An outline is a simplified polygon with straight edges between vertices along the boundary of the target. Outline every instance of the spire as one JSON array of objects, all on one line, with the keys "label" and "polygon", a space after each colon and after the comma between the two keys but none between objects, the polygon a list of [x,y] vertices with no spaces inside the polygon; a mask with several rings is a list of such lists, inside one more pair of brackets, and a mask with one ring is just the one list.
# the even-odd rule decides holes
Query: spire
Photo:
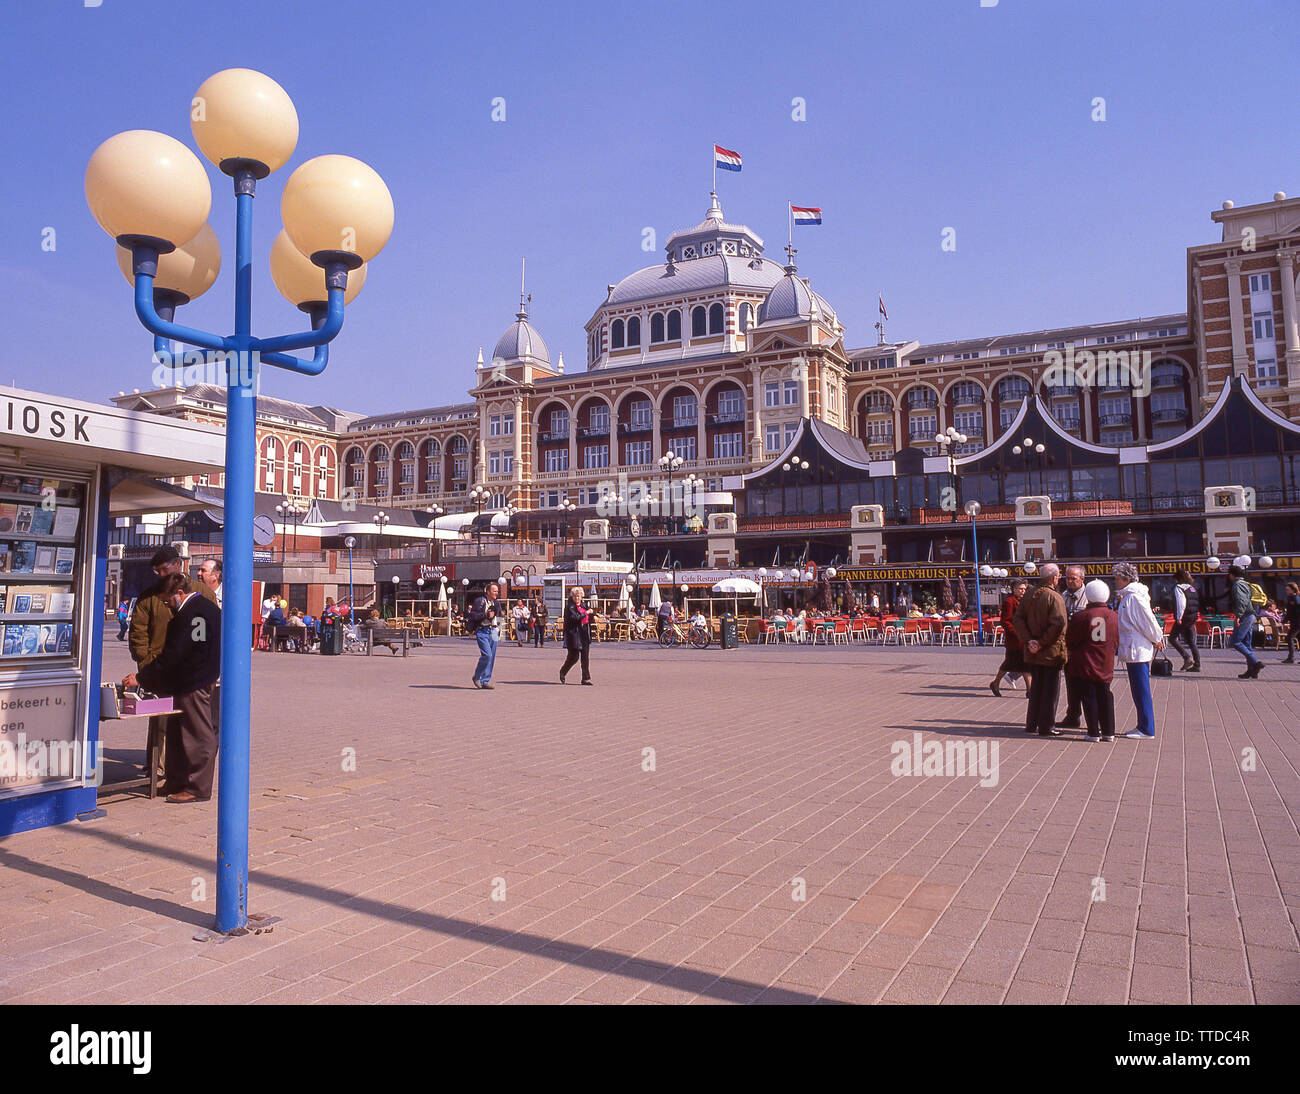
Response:
[{"label": "spire", "polygon": [[787,264],[784,268],[786,273],[790,274],[794,274],[797,269],[795,262],[795,257],[797,250],[793,245],[791,240],[784,248],[787,254]]},{"label": "spire", "polygon": [[717,196],[716,192],[711,192],[711,206],[706,216],[706,220],[715,220],[720,222],[724,220],[723,214]]},{"label": "spire", "polygon": [[521,257],[521,288],[520,307],[515,318],[522,320],[528,319],[528,314],[527,307],[531,300],[531,296],[526,294],[525,287],[526,257]]},{"label": "spire", "polygon": [[565,370],[564,367],[564,361],[562,352],[560,352],[558,358],[558,373],[563,374]]},{"label": "spire", "polygon": [[476,367],[481,370],[484,365],[484,360],[482,348],[480,345],[478,352]]}]

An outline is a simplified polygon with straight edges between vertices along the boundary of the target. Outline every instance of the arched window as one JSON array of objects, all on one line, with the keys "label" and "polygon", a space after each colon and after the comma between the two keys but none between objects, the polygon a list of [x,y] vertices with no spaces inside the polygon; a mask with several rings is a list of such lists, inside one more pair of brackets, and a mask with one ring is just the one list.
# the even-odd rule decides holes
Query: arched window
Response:
[{"label": "arched window", "polygon": [[706,309],[702,306],[697,306],[692,311],[692,337],[700,337],[707,334],[707,314]]},{"label": "arched window", "polygon": [[641,325],[639,317],[632,317],[627,320],[626,335],[626,342],[629,347],[638,346],[641,344]]},{"label": "arched window", "polygon": [[414,459],[414,448],[410,442],[403,442],[398,446],[395,457],[399,460],[409,460]]},{"label": "arched window", "polygon": [[364,454],[360,448],[355,447],[348,450],[345,459],[347,470],[347,485],[357,488],[363,486],[364,464]]},{"label": "arched window", "polygon": [[1029,381],[1023,377],[1013,376],[999,381],[997,388],[999,402],[1017,402],[1029,396],[1031,392],[1031,387]]},{"label": "arched window", "polygon": [[624,345],[624,324],[622,319],[615,319],[611,326],[611,349],[621,349]]},{"label": "arched window", "polygon": [[740,306],[738,320],[738,328],[740,333],[746,333],[750,325],[752,313],[751,305],[747,302],[743,302]]},{"label": "arched window", "polygon": [[651,344],[662,342],[665,340],[665,332],[664,317],[662,313],[656,313],[651,316],[650,327],[650,340]]},{"label": "arched window", "polygon": [[724,309],[722,303],[714,303],[709,310],[709,334],[719,334],[723,333],[724,321]]},{"label": "arched window", "polygon": [[681,313],[678,309],[668,312],[667,321],[667,341],[680,341],[682,336],[682,328]]},{"label": "arched window", "polygon": [[971,381],[961,381],[952,388],[952,400],[954,406],[977,406],[981,404],[983,399],[983,394],[978,384]]}]

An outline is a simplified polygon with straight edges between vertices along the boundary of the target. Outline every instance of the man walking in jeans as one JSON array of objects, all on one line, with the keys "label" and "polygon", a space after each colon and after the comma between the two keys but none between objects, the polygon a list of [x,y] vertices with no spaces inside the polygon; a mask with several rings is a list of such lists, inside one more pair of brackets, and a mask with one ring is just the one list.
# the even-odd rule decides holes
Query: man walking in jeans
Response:
[{"label": "man walking in jeans", "polygon": [[1200,659],[1197,645],[1195,625],[1199,617],[1199,594],[1188,570],[1183,569],[1177,572],[1177,583],[1174,590],[1174,624],[1170,636],[1170,643],[1183,659],[1180,671],[1200,672]]},{"label": "man walking in jeans", "polygon": [[498,644],[497,617],[498,586],[495,582],[489,584],[484,594],[474,598],[466,613],[466,626],[475,636],[480,652],[480,656],[472,678],[473,687],[480,689],[492,690],[491,679]]},{"label": "man walking in jeans", "polygon": [[1013,626],[1022,643],[1025,662],[1029,666],[1030,678],[1025,731],[1043,736],[1061,736],[1060,730],[1054,728],[1061,673],[1066,661],[1065,632],[1067,623],[1065,604],[1056,588],[1060,580],[1060,569],[1056,564],[1048,562],[1039,567],[1042,577],[1040,585],[1022,599],[1016,610]]},{"label": "man walking in jeans", "polygon": [[1229,644],[1246,658],[1247,668],[1238,678],[1243,679],[1257,679],[1263,663],[1253,654],[1253,631],[1256,624],[1255,609],[1251,601],[1250,584],[1245,580],[1243,568],[1234,564],[1229,570],[1230,582],[1230,606],[1237,619]]}]

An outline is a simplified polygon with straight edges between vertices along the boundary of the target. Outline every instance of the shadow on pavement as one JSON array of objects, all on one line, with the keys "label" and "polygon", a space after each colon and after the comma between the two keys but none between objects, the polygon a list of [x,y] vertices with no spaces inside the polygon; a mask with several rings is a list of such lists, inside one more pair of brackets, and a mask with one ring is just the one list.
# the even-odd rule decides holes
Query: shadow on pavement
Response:
[{"label": "shadow on pavement", "polygon": [[[349,910],[451,937],[465,937],[524,955],[539,955],[554,961],[728,1001],[784,1004],[836,1003],[840,1000],[821,1000],[815,995],[632,956],[618,952],[426,912],[355,895],[334,888],[287,878],[262,870],[250,870],[249,883],[293,895],[310,897]],[[143,897],[116,886],[42,864],[0,848],[0,864],[59,882],[101,898],[163,914],[189,924],[210,928],[212,923],[206,912],[169,901]],[[210,870],[212,862],[163,846],[82,826],[65,830],[127,849],[179,862],[197,869]]]}]

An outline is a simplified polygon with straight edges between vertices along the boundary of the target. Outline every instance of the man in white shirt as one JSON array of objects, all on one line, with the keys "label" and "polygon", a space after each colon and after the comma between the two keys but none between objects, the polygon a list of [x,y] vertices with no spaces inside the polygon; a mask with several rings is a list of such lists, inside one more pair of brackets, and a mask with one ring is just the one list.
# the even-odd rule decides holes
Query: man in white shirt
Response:
[{"label": "man in white shirt", "polygon": [[198,578],[212,590],[219,607],[223,607],[222,563],[214,558],[209,558],[202,563],[198,572]]}]

